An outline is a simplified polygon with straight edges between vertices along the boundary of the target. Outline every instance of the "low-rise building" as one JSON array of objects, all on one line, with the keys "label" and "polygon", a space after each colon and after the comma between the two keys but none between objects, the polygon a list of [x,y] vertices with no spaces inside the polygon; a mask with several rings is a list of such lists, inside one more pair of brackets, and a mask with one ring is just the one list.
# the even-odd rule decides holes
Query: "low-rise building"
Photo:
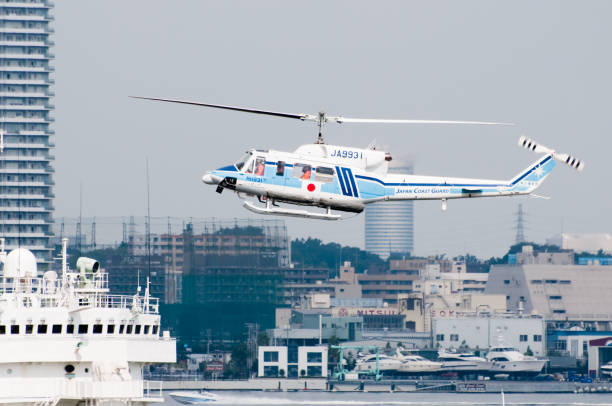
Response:
[{"label": "low-rise building", "polygon": [[568,330],[556,330],[548,334],[547,339],[547,349],[549,354],[553,354],[571,357],[578,360],[587,360],[589,341],[612,336],[612,331],[587,331],[576,328]]},{"label": "low-rise building", "polygon": [[570,265],[574,264],[574,252],[569,250],[563,251],[555,251],[553,252],[543,251],[535,252],[532,245],[525,245],[521,247],[521,251],[517,253],[508,255],[508,263],[514,265],[518,265],[539,264],[543,265],[547,264],[554,265]]},{"label": "low-rise building", "polygon": [[312,378],[321,377],[326,377],[328,373],[328,350],[326,346],[301,346],[297,347],[277,346],[260,346],[258,349],[258,377],[282,377],[286,376],[291,378],[304,377]]},{"label": "low-rise building", "polygon": [[595,339],[589,341],[588,348],[588,367],[589,375],[600,378],[602,377],[601,371],[600,367],[606,364],[612,362],[612,336],[608,336]]},{"label": "low-rise building", "polygon": [[609,291],[612,284],[612,273],[609,267],[593,265],[494,265],[491,269],[485,292],[489,294],[505,294],[508,311],[542,314],[555,329],[568,329],[575,326],[588,330],[606,331],[612,329],[612,296]]},{"label": "low-rise building", "polygon": [[573,233],[563,233],[547,239],[547,244],[556,245],[563,249],[568,249],[577,252],[596,252],[601,251],[612,253],[612,235],[608,233],[587,233],[583,234]]},{"label": "low-rise building", "polygon": [[452,318],[433,318],[432,332],[434,347],[446,349],[457,349],[461,347],[484,350],[496,345],[511,346],[523,353],[530,351],[537,356],[545,356],[546,352],[545,334],[546,330],[545,321],[541,316],[499,315],[486,315],[473,313],[475,314],[464,314],[460,317]]}]

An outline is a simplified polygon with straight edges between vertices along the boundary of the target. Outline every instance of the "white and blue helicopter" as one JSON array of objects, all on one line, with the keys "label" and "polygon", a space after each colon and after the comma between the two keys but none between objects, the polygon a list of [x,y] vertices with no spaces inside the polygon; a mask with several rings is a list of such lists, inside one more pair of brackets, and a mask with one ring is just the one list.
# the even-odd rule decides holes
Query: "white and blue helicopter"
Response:
[{"label": "white and blue helicopter", "polygon": [[[344,123],[437,124],[509,125],[505,123],[458,121],[385,119],[367,119],[328,116],[322,112],[316,115],[286,113],[188,101],[134,96],[134,98],[216,108],[316,122],[319,128],[319,133],[315,143],[300,146],[293,152],[251,149],[238,162],[206,173],[202,179],[204,183],[215,186],[219,194],[225,189],[233,190],[243,199],[245,208],[259,214],[278,215],[317,219],[334,220],[343,219],[342,215],[331,211],[361,213],[368,203],[399,200],[442,200],[442,210],[446,210],[448,199],[529,195],[537,189],[555,166],[555,160],[562,161],[578,171],[583,171],[584,163],[567,154],[559,153],[523,136],[519,137],[519,146],[544,155],[510,180],[499,180],[425,176],[405,174],[388,174],[388,165],[392,158],[389,153],[377,150],[371,145],[365,149],[325,144],[322,135],[322,126],[328,122]],[[278,203],[325,208],[322,212],[280,207]],[[256,197],[260,204],[249,201],[244,197]]]}]

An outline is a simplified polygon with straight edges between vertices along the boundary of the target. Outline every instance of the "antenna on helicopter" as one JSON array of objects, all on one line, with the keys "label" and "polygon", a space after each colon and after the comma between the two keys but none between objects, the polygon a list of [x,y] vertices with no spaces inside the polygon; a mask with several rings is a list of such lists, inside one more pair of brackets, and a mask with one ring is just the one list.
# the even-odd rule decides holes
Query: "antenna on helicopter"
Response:
[{"label": "antenna on helicopter", "polygon": [[272,111],[240,107],[196,102],[181,100],[134,96],[128,96],[131,98],[174,103],[198,106],[208,107],[266,115],[288,118],[298,119],[302,121],[313,121],[317,123],[319,129],[315,144],[324,144],[322,130],[324,124],[331,121],[339,124],[346,123],[369,124],[367,123],[390,124],[456,124],[479,125],[494,125],[511,126],[515,124],[511,123],[470,121],[425,120],[401,119],[352,118],[339,116],[328,116],[325,112],[321,111],[317,115],[309,114],[300,114],[276,112]]}]

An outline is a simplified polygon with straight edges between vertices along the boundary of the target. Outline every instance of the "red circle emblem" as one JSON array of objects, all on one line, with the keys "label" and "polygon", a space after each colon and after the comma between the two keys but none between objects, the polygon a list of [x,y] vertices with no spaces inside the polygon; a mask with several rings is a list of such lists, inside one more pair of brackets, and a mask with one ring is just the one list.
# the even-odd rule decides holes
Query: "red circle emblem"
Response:
[{"label": "red circle emblem", "polygon": [[315,185],[311,183],[307,185],[307,190],[311,192],[313,192],[315,189]]}]

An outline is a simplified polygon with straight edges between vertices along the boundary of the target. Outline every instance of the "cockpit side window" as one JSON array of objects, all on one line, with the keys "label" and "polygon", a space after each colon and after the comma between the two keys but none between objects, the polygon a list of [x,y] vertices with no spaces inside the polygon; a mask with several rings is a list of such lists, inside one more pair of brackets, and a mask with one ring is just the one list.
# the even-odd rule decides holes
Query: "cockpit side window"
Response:
[{"label": "cockpit side window", "polygon": [[265,157],[257,157],[255,161],[255,167],[254,174],[258,176],[263,176],[265,172]]},{"label": "cockpit side window", "polygon": [[316,181],[324,183],[328,183],[333,182],[334,178],[334,169],[329,167],[322,167],[320,166],[316,168],[315,175],[315,181]]},{"label": "cockpit side window", "polygon": [[296,163],[293,168],[293,177],[298,178],[304,180],[309,180],[311,177],[312,169],[311,165],[306,164]]},{"label": "cockpit side window", "polygon": [[250,174],[252,174],[255,161],[255,159],[251,157],[246,163],[244,166],[244,172]]}]

